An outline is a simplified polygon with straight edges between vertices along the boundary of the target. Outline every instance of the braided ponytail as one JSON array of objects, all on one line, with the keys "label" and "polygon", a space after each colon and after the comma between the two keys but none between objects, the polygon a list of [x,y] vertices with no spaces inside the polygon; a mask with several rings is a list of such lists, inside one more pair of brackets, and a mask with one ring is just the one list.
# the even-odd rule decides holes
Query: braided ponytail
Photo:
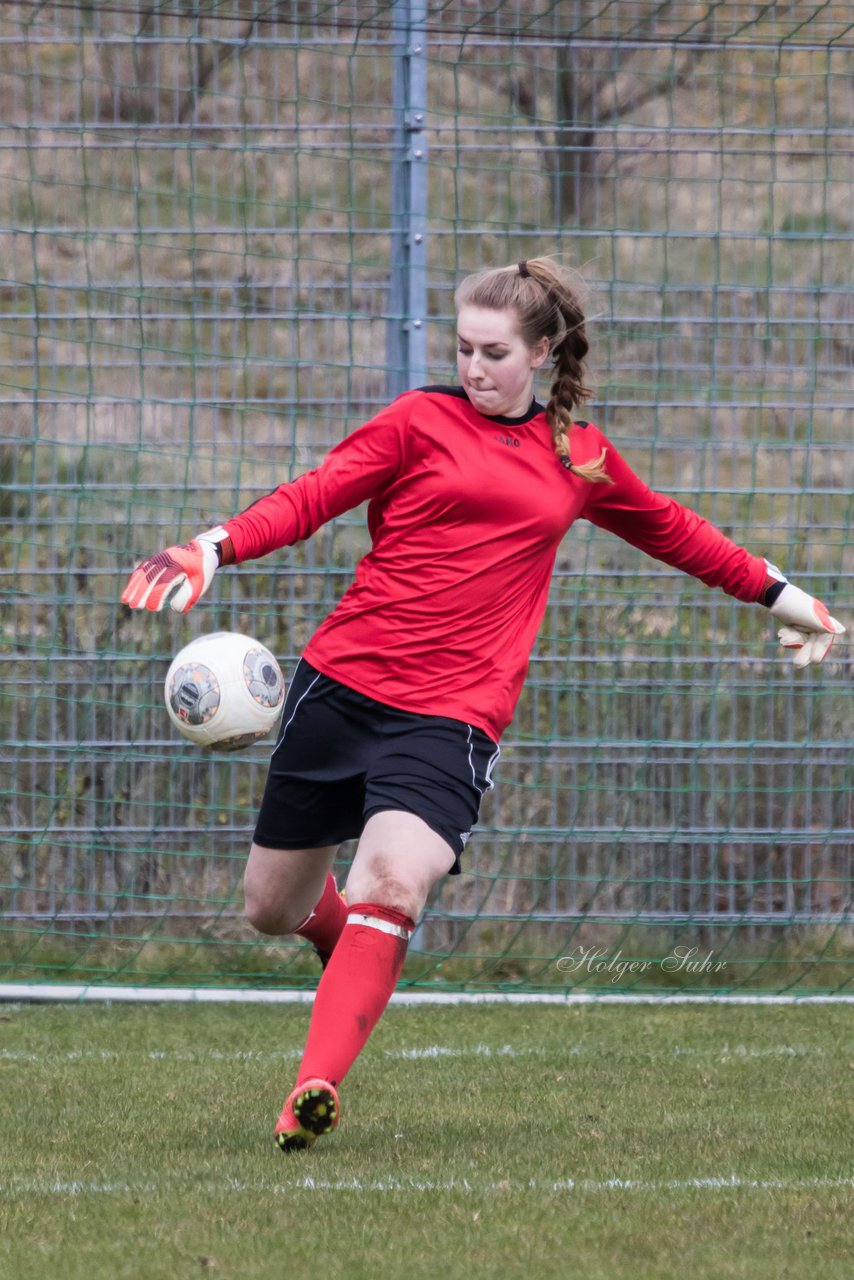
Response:
[{"label": "braided ponytail", "polygon": [[578,465],[571,460],[568,433],[573,422],[572,410],[593,394],[584,381],[583,362],[589,348],[585,330],[584,315],[567,273],[550,259],[541,257],[466,277],[456,291],[455,302],[457,309],[467,304],[497,310],[512,308],[517,312],[522,339],[532,348],[544,337],[548,338],[556,374],[544,412],[552,431],[555,451],[565,467],[589,483],[612,483],[605,467],[607,451],[604,447],[598,458]]}]

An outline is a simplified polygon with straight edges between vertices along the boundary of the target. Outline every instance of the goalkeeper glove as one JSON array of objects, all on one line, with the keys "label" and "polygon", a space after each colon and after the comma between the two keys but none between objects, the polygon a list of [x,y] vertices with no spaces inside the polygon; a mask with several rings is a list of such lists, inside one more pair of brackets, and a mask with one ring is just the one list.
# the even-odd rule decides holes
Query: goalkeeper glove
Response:
[{"label": "goalkeeper glove", "polygon": [[193,607],[210,586],[216,571],[222,563],[233,563],[234,556],[230,538],[223,527],[219,526],[197,536],[186,544],[171,547],[141,562],[132,573],[121,597],[122,602],[135,609],[145,608],[152,611],[161,611],[168,603],[174,612],[184,613]]},{"label": "goalkeeper glove", "polygon": [[832,617],[824,604],[790,583],[775,566],[766,561],[768,576],[771,581],[765,592],[764,601],[772,614],[783,624],[778,632],[778,639],[783,647],[796,650],[793,660],[794,667],[801,668],[823,660],[837,635],[845,634],[846,628]]}]

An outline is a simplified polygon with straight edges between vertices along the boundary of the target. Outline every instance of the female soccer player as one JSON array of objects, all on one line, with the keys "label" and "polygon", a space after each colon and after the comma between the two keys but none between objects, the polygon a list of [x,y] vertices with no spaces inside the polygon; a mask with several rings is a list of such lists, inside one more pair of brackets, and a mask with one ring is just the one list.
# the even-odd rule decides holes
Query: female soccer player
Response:
[{"label": "female soccer player", "polygon": [[[137,566],[121,599],[133,608],[189,610],[208,588],[217,570],[307,539],[321,524],[367,500],[371,546],[345,595],[309,641],[290,687],[245,874],[246,914],[267,935],[298,933],[315,945],[324,964],[297,1081],[275,1129],[284,1151],[307,1149],[339,1123],[338,1088],[378,1021],[398,980],[412,931],[430,890],[447,873],[455,874],[498,758],[500,736],[511,720],[544,610],[557,547],[580,516],[652,555],[743,601],[765,604],[781,623],[780,643],[796,650],[795,666],[821,661],[843,626],[767,561],[736,545],[699,515],[647,487],[593,424],[573,420],[573,410],[590,395],[584,381],[585,321],[567,274],[549,259],[539,258],[465,278],[457,292],[459,386],[431,386],[405,393],[333,449],[321,465],[183,546],[173,546]],[[330,870],[338,848],[348,838],[359,838],[343,901]],[[533,398],[535,373],[550,362],[554,370],[546,407]]]}]

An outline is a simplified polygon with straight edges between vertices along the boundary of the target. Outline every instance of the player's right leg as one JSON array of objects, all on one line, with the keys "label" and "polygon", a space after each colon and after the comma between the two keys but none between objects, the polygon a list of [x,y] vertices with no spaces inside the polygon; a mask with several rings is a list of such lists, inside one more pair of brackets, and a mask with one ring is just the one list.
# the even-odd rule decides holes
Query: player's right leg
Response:
[{"label": "player's right leg", "polygon": [[297,927],[313,910],[321,897],[337,851],[336,845],[307,849],[271,849],[252,843],[244,874],[245,913],[250,922],[259,932],[273,936],[280,936],[294,932]]},{"label": "player's right leg", "polygon": [[259,932],[273,936],[293,934],[303,937],[312,944],[324,969],[346,921],[346,908],[331,869],[338,846],[328,846],[305,850],[267,849],[253,842],[244,875],[245,915]]},{"label": "player's right leg", "polygon": [[347,735],[348,723],[336,701],[334,684],[302,660],[289,683],[278,741],[272,757],[244,878],[245,914],[259,931],[276,937],[295,932],[313,943],[323,962],[329,958],[347,914],[330,870],[339,845],[361,831],[362,788]]}]

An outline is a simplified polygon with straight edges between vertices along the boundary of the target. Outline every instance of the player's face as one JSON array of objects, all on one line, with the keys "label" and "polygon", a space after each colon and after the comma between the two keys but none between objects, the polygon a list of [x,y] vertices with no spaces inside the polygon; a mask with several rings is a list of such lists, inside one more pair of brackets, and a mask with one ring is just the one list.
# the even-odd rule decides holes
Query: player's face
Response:
[{"label": "player's face", "polygon": [[474,406],[486,416],[516,417],[525,414],[532,402],[534,373],[547,359],[549,352],[548,340],[544,338],[532,349],[525,343],[518,329],[518,318],[514,309],[495,310],[463,305],[457,316],[458,344],[458,370],[461,383]]}]

